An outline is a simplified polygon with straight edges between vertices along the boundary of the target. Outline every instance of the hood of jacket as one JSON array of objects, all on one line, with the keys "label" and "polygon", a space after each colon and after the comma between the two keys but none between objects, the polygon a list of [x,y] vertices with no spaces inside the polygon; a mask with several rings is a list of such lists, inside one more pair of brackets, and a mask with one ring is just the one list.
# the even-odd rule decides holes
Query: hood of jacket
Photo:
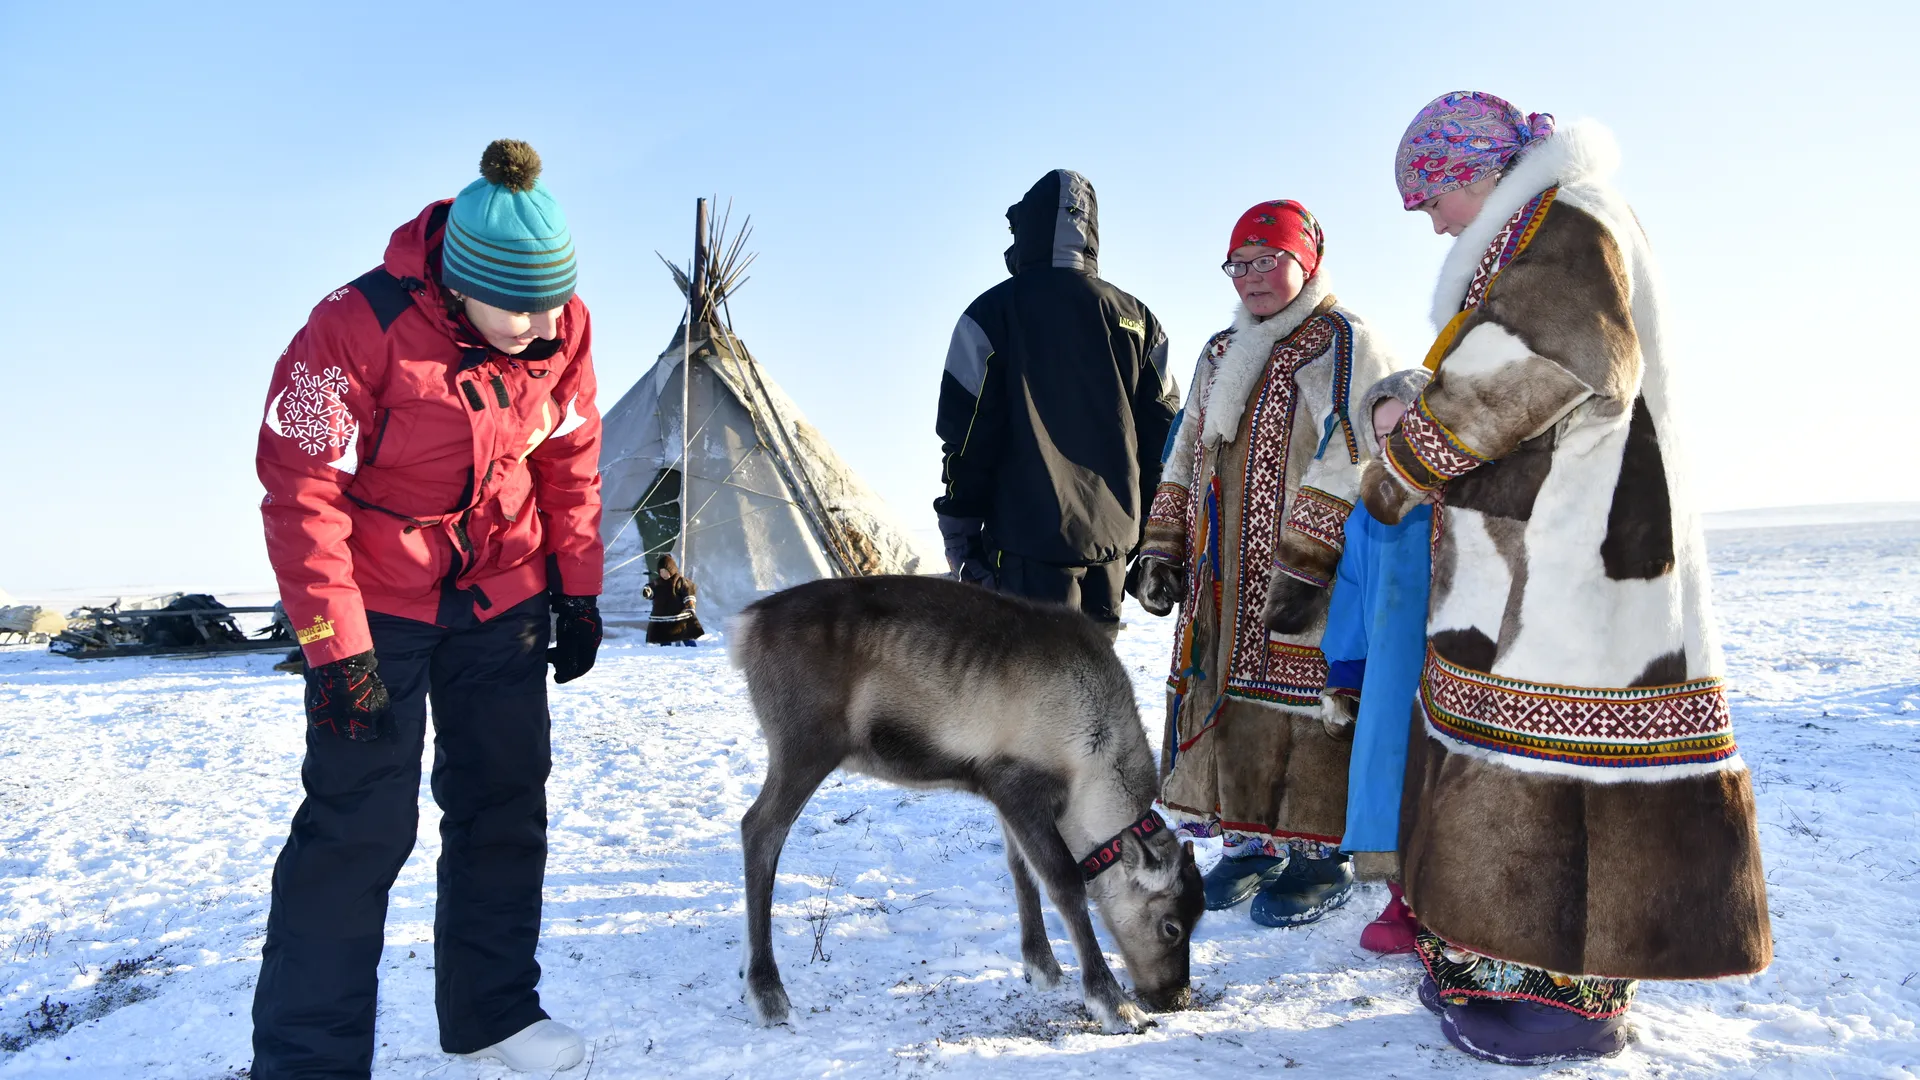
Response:
[{"label": "hood of jacket", "polygon": [[1096,195],[1089,180],[1070,170],[1053,170],[1036,182],[1019,201],[1008,208],[1006,215],[1015,241],[1005,254],[1009,271],[1015,274],[1034,267],[1059,267],[1097,275],[1098,232]]}]

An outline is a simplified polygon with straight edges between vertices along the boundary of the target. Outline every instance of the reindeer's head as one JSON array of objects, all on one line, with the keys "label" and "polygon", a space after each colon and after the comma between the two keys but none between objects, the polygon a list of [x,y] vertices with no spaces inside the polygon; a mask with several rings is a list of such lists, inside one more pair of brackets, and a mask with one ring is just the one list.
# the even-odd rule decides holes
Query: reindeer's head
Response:
[{"label": "reindeer's head", "polygon": [[1185,1009],[1190,1001],[1190,937],[1204,910],[1204,889],[1190,846],[1178,841],[1169,829],[1162,828],[1143,838],[1132,833],[1122,834],[1119,864],[1100,876],[1093,891],[1103,921],[1118,946],[1139,999],[1155,1012]]}]

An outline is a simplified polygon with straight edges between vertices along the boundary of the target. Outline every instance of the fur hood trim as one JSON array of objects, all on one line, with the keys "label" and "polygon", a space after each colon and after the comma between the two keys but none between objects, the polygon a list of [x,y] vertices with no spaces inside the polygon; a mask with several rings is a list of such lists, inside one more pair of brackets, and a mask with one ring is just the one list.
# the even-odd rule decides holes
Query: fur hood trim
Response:
[{"label": "fur hood trim", "polygon": [[1230,341],[1207,388],[1204,440],[1208,447],[1232,441],[1238,431],[1249,394],[1264,372],[1275,345],[1303,324],[1332,292],[1325,266],[1303,285],[1301,293],[1286,308],[1262,321],[1253,315],[1242,304],[1236,305]]},{"label": "fur hood trim", "polygon": [[1620,165],[1619,147],[1611,131],[1594,120],[1575,120],[1534,146],[1506,170],[1473,222],[1457,238],[1443,265],[1430,317],[1437,332],[1457,313],[1481,256],[1508,219],[1533,197],[1552,185],[1605,187]]}]

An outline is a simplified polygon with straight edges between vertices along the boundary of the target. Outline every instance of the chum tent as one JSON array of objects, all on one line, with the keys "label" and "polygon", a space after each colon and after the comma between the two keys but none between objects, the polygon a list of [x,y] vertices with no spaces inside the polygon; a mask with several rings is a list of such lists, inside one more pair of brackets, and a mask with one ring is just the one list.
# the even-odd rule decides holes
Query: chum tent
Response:
[{"label": "chum tent", "polygon": [[944,556],[912,533],[810,424],[733,331],[725,300],[742,284],[751,256],[741,260],[747,225],[724,246],[725,224],[709,229],[705,201],[700,200],[693,274],[668,264],[688,301],[687,316],[653,366],[603,416],[601,476],[607,575],[600,604],[610,623],[643,623],[651,604],[640,595],[660,554],[672,554],[699,589],[699,610],[710,629],[760,596],[821,577],[945,572]]}]

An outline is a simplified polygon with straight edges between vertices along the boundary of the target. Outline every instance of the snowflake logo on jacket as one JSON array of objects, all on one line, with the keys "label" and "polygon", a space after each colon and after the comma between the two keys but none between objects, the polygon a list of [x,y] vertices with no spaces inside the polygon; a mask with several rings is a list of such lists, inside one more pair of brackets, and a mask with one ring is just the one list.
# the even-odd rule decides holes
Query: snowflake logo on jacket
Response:
[{"label": "snowflake logo on jacket", "polygon": [[358,430],[343,399],[349,388],[349,382],[339,367],[328,367],[317,375],[311,373],[303,362],[295,362],[290,372],[290,386],[282,393],[280,407],[269,411],[268,420],[271,427],[277,421],[276,433],[296,440],[303,451],[310,455],[329,454],[353,438]]}]

